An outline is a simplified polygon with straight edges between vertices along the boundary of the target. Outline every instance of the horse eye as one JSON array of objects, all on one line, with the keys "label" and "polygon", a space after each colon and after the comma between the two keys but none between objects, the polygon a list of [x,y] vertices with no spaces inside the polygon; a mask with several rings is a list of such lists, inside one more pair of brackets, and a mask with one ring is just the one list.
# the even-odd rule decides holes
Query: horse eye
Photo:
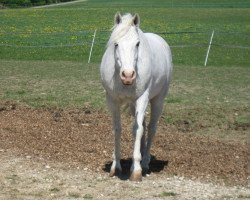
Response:
[{"label": "horse eye", "polygon": [[140,43],[141,42],[137,42],[136,47],[139,47]]},{"label": "horse eye", "polygon": [[114,47],[118,47],[118,43],[113,44],[116,46]]}]

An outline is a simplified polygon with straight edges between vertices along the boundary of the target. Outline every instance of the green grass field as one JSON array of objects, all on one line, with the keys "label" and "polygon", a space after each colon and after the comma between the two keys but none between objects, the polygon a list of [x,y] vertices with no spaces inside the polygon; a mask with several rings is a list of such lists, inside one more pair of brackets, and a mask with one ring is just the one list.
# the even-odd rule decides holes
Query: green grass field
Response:
[{"label": "green grass field", "polygon": [[[232,48],[219,46],[219,44],[250,47],[250,25],[249,21],[250,15],[249,0],[238,2],[232,0],[206,1],[167,1],[159,0],[131,1],[91,0],[85,2],[64,6],[39,9],[8,9],[0,11],[0,101],[13,101],[27,104],[34,107],[76,108],[89,107],[102,110],[106,109],[105,100],[105,94],[99,80],[99,72],[98,67],[113,24],[113,16],[118,11],[123,12],[139,13],[141,17],[141,27],[143,31],[161,33],[171,46],[186,45],[197,45],[190,47],[182,48],[172,47],[174,62],[174,76],[163,117],[166,123],[174,124],[199,134],[212,134],[227,138],[236,138],[232,136],[237,132],[237,138],[249,139],[249,123],[250,81],[249,77],[250,71],[250,49]],[[213,29],[215,33],[207,67],[203,66],[208,43]],[[92,64],[87,64],[88,55],[93,34],[97,28],[96,43],[93,50]]]},{"label": "green grass field", "polygon": [[[171,46],[178,46],[172,48],[175,65],[192,65],[196,66],[204,64],[205,57],[211,33],[215,29],[214,41],[211,50],[208,65],[215,66],[250,66],[250,61],[249,57],[250,53],[250,27],[249,23],[250,13],[250,1],[227,1],[223,0],[217,1],[197,1],[193,0],[187,1],[176,0],[170,1],[157,0],[133,1],[90,0],[85,2],[57,7],[38,9],[23,9],[1,10],[0,21],[1,26],[0,37],[0,59],[29,60],[46,60],[87,61],[94,30],[97,30],[96,41],[93,51],[92,62],[99,63],[109,36],[111,27],[113,26],[113,16],[118,11],[124,13],[128,12],[137,13],[141,16],[141,29],[147,32],[166,33],[161,35],[166,39]],[[249,49],[221,47],[220,44],[248,47]],[[192,45],[189,47],[181,48],[177,45]]]}]

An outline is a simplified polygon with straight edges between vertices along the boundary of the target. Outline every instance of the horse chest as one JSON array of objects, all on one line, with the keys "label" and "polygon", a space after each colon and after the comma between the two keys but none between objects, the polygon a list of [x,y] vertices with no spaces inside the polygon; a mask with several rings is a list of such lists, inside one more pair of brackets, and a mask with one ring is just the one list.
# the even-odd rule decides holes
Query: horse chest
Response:
[{"label": "horse chest", "polygon": [[129,88],[117,87],[119,88],[115,88],[113,91],[113,94],[115,98],[119,99],[121,101],[133,101],[136,97],[137,96],[135,90],[136,92],[135,88]]}]

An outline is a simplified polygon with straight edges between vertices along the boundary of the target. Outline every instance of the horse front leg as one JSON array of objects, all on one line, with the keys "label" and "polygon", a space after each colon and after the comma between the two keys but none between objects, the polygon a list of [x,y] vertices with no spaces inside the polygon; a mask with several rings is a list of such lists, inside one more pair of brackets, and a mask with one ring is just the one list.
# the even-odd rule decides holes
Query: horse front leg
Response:
[{"label": "horse front leg", "polygon": [[112,130],[114,137],[114,145],[113,160],[109,176],[111,177],[115,176],[120,175],[120,174],[122,170],[120,162],[121,154],[120,142],[121,138],[121,124],[120,109],[120,105],[112,100],[112,99],[107,97],[108,104],[112,115],[113,130]]},{"label": "horse front leg", "polygon": [[136,103],[135,117],[135,121],[133,129],[134,139],[134,145],[133,158],[133,162],[130,171],[131,171],[130,180],[133,181],[141,181],[142,179],[142,170],[140,162],[142,158],[141,151],[141,145],[144,129],[143,125],[144,121],[145,112],[147,107],[148,101],[148,96],[147,92],[139,98]]},{"label": "horse front leg", "polygon": [[[145,151],[146,147],[146,140],[145,142],[146,136],[146,120],[145,118],[147,117],[144,117],[143,124],[143,133],[141,141],[141,154],[143,155]],[[135,117],[135,105],[131,104],[130,107],[130,111],[132,116]]]}]

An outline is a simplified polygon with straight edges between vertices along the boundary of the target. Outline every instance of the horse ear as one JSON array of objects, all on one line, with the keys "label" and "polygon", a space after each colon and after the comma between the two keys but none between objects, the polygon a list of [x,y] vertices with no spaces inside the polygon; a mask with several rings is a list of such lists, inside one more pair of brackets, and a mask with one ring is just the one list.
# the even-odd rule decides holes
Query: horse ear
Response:
[{"label": "horse ear", "polygon": [[133,18],[133,22],[135,26],[139,27],[140,22],[140,18],[138,14],[136,13]]},{"label": "horse ear", "polygon": [[121,23],[122,17],[120,13],[121,12],[117,12],[115,15],[114,20],[114,24],[116,25]]}]

